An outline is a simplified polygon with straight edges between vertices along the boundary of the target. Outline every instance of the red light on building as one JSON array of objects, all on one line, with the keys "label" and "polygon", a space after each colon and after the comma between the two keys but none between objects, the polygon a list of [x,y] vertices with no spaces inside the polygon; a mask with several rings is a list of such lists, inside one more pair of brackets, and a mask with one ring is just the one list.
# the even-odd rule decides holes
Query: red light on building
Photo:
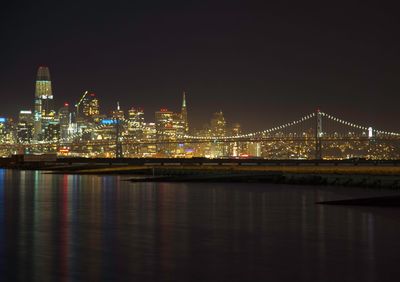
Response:
[{"label": "red light on building", "polygon": [[68,154],[70,152],[70,148],[68,147],[61,147],[63,148],[59,148],[59,153],[64,154]]},{"label": "red light on building", "polygon": [[64,105],[66,107],[70,106],[69,105],[69,103],[65,102]]},{"label": "red light on building", "polygon": [[95,93],[91,93],[90,95],[91,97],[95,97]]},{"label": "red light on building", "polygon": [[168,109],[166,108],[162,108],[161,107],[160,112],[168,112]]}]

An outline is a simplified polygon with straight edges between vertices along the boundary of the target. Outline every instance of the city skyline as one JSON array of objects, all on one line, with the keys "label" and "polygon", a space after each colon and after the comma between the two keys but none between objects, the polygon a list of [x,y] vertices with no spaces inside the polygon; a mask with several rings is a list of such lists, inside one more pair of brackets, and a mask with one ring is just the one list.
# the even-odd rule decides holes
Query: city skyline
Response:
[{"label": "city skyline", "polygon": [[[102,113],[101,117],[105,118],[112,117],[117,112],[121,112],[121,117],[123,120],[130,110],[139,109],[144,115],[144,109],[139,105],[124,105],[124,102],[114,101],[115,103],[114,108],[105,110],[100,107],[98,95],[92,91],[86,90],[84,91],[82,96],[78,96],[72,101],[66,101],[62,102],[54,99],[52,83],[51,80],[49,66],[41,65],[37,68],[36,79],[34,85],[34,102],[31,108],[19,109],[16,114],[9,116],[0,116],[2,118],[18,119],[18,114],[32,112],[35,124],[35,128],[40,127],[37,122],[38,120],[43,118],[44,120],[54,118],[60,110],[66,109],[69,111],[76,112],[76,115],[82,114],[87,116],[90,115],[100,115],[100,110]],[[185,132],[188,133],[188,115],[186,103],[186,97],[187,91],[183,90],[181,94],[182,96],[182,102],[180,108],[182,118],[185,123]],[[168,111],[171,109],[179,109],[176,105],[172,108],[162,107],[158,108],[154,111],[155,113]],[[94,100],[95,104],[90,106],[89,104],[81,103],[86,101],[87,99]],[[222,108],[218,111],[214,109],[213,114],[223,114]],[[155,117],[154,115],[150,115],[146,118],[151,122],[155,122],[154,118],[149,118],[149,116]],[[207,124],[204,121],[201,127],[195,129],[200,130]],[[319,112],[321,108],[314,109]],[[230,121],[233,125],[236,122]],[[62,106],[57,106],[57,104],[62,104]],[[393,132],[389,130],[384,131]],[[95,109],[92,108],[94,105]]]},{"label": "city skyline", "polygon": [[[7,157],[17,154],[36,154],[51,153],[59,156],[82,157],[114,157],[118,158],[127,157],[144,158],[152,157],[185,158],[200,157],[213,158],[252,157],[268,159],[346,159],[353,158],[382,159],[392,159],[400,157],[397,144],[400,140],[400,132],[387,130],[356,122],[346,120],[318,109],[295,120],[283,120],[280,124],[257,131],[250,131],[239,123],[235,123],[227,120],[222,110],[215,111],[209,120],[200,128],[195,128],[191,122],[190,110],[193,106],[187,103],[185,90],[181,95],[181,108],[177,111],[172,111],[166,108],[162,108],[149,115],[141,107],[128,107],[126,111],[121,106],[120,100],[116,102],[116,107],[110,112],[102,111],[102,99],[90,91],[86,91],[74,103],[66,102],[59,108],[53,106],[57,96],[54,92],[49,68],[41,65],[37,71],[33,101],[33,110],[20,109],[18,119],[14,120],[4,117],[0,118],[0,156]],[[153,115],[154,119],[148,117]]]},{"label": "city skyline", "polygon": [[51,68],[55,94],[61,107],[63,101],[72,101],[87,89],[102,97],[104,110],[110,111],[115,108],[115,100],[140,106],[150,113],[162,107],[175,108],[174,96],[188,90],[191,107],[191,122],[198,128],[215,111],[223,110],[228,121],[239,122],[251,131],[276,124],[285,117],[290,120],[305,112],[313,111],[318,107],[328,112],[335,112],[352,120],[365,121],[375,127],[396,130],[400,87],[397,82],[400,62],[398,51],[400,45],[397,34],[399,19],[390,7],[365,3],[361,6],[351,2],[346,2],[346,10],[337,3],[328,8],[306,3],[290,6],[290,13],[284,4],[251,3],[242,1],[189,3],[170,2],[153,6],[128,2],[116,4],[111,7],[89,1],[75,9],[73,5],[28,5],[30,9],[22,9],[9,2],[2,11],[1,21],[4,27],[4,41],[0,71],[0,92],[5,101],[0,107],[1,115],[13,115],[20,108],[30,108],[30,100],[36,67],[45,64]]},{"label": "city skyline", "polygon": [[[37,68],[36,79],[34,83],[34,101],[31,107],[21,108],[15,113],[8,116],[2,115],[0,112],[0,117],[5,118],[10,118],[16,120],[18,119],[18,114],[29,112],[33,114],[36,131],[41,131],[41,126],[39,121],[46,118],[46,116],[55,116],[58,111],[67,108],[78,113],[89,114],[84,112],[93,110],[90,108],[85,109],[85,105],[80,105],[84,108],[79,109],[80,104],[86,99],[96,97],[96,114],[100,115],[100,109],[105,117],[112,116],[115,110],[124,112],[128,112],[129,110],[136,109],[145,110],[139,105],[127,105],[122,102],[116,100],[115,103],[114,108],[104,110],[100,108],[98,97],[94,91],[86,90],[82,93],[79,93],[73,100],[67,101],[60,101],[55,98],[54,99],[52,82],[49,67],[44,65],[41,65]],[[186,97],[187,91],[183,90],[181,93],[182,97],[182,103],[180,108],[185,122],[185,131],[188,132],[188,114],[186,104]],[[162,106],[153,112],[168,110],[168,108]],[[149,115],[147,118],[154,123],[154,115]],[[177,109],[180,107],[175,106],[172,108]]]},{"label": "city skyline", "polygon": [[[34,85],[34,102],[32,105],[22,109],[20,108],[17,112],[7,116],[0,113],[0,116],[5,118],[18,119],[18,113],[28,111],[32,112],[36,121],[44,116],[54,114],[62,108],[67,107],[73,109],[77,108],[76,111],[80,111],[77,107],[83,100],[86,95],[98,98],[97,94],[90,90],[86,90],[82,93],[78,93],[72,100],[64,101],[54,98],[53,91],[53,87],[49,67],[45,65],[40,65],[37,69],[36,78]],[[115,100],[112,108],[108,109],[101,109],[106,116],[111,116],[116,109],[127,112],[131,109],[138,109],[145,110],[142,106],[133,104],[128,106],[124,101]],[[161,110],[165,110],[172,109],[170,110],[180,109],[187,123],[188,115],[186,104],[186,96],[188,92],[186,90],[182,90],[180,94],[182,97],[182,103],[180,108],[178,106],[168,107],[161,106],[153,111],[154,112]],[[154,115],[150,115],[146,118],[154,122]],[[205,120],[199,128],[203,127],[206,122]],[[186,131],[188,131],[188,127],[186,126]],[[96,111],[100,111],[99,107]],[[217,110],[212,111],[217,113]],[[39,126],[37,129],[40,130]]]},{"label": "city skyline", "polygon": [[[50,99],[45,99],[46,103],[46,108],[56,111],[68,104],[69,106],[74,107],[79,101],[81,94],[90,93],[99,97],[94,91],[85,90],[81,93],[77,93],[75,97],[71,96],[71,99],[67,101],[62,101],[53,97],[53,84],[51,84],[50,78],[49,67],[41,64],[37,69],[36,79],[34,83],[33,89],[35,97],[39,95],[38,92],[43,91],[44,87],[46,82],[39,82],[43,77],[43,81],[47,79],[50,81],[50,92],[45,94],[44,96],[49,95]],[[124,103],[127,101],[113,100],[113,104],[109,105],[105,110],[102,102],[102,112],[110,116],[117,106],[122,108],[122,110],[127,111],[132,108],[139,108],[144,110],[143,106],[134,103],[130,105]],[[212,109],[210,110],[208,106],[210,114],[205,120],[199,120],[197,116],[190,117],[193,123],[195,128],[200,129],[204,127],[207,122],[207,119],[215,112],[222,111],[223,107]],[[180,109],[176,101],[176,92],[173,95],[167,104],[172,105],[172,107],[160,106],[148,112],[155,112],[161,109],[167,109],[176,110]],[[27,107],[18,110],[10,115],[5,115],[0,112],[0,117],[8,117],[14,119],[18,119],[18,112],[21,110],[30,110],[35,113],[35,103],[31,107]],[[264,128],[257,126],[258,127],[248,126],[249,131],[254,131],[261,130]],[[232,119],[228,120],[232,123],[242,123],[239,119],[231,115]],[[392,130],[387,127],[381,127],[379,128],[383,128],[388,131],[397,131],[398,126],[393,128]],[[184,89],[181,89],[181,94],[183,93],[185,101],[188,91]],[[148,115],[147,119],[154,122],[154,115]],[[376,119],[371,121],[369,125],[379,124]],[[277,125],[270,122],[276,120],[276,119],[270,117],[269,121],[272,126]],[[314,108],[310,107],[310,110],[316,110],[321,108],[319,106]],[[191,111],[196,112],[196,108],[191,108]],[[247,124],[244,120],[242,124]],[[384,126],[388,124],[385,121]],[[236,113],[240,116],[240,112]],[[104,96],[103,99],[108,96]]]}]

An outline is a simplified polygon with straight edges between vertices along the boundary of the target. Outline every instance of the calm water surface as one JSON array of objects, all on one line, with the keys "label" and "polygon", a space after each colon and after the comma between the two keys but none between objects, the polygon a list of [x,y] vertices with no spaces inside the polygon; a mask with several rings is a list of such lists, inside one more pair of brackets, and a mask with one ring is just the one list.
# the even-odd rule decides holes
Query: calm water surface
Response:
[{"label": "calm water surface", "polygon": [[314,205],[315,201],[363,196],[396,194],[396,191],[377,191],[355,188],[290,186],[263,184],[133,183],[121,180],[127,177],[111,176],[84,176],[43,174],[39,172],[0,170],[0,281],[363,281],[398,281],[400,274],[400,208],[375,208],[324,206]]}]

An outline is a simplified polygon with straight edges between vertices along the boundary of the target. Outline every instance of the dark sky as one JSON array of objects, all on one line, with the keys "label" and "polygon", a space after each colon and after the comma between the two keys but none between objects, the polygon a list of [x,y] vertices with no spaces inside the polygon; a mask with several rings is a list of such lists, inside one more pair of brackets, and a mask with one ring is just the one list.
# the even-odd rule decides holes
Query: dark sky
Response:
[{"label": "dark sky", "polygon": [[378,0],[369,5],[362,1],[356,2],[319,1],[314,3],[298,1],[278,1],[280,5],[267,1],[125,1],[110,1],[104,4],[99,1],[72,2],[52,1],[10,2],[1,7],[0,93],[2,98],[0,116],[15,116],[18,110],[32,108],[35,76],[38,65],[49,65],[57,106],[66,101],[74,103],[85,90],[91,90],[99,96],[103,112],[109,112],[119,100],[124,110],[136,105],[144,108],[146,119],[153,120],[155,110],[165,106],[176,111],[180,107],[182,90],[187,90],[189,117],[196,127],[208,121],[213,112],[222,109],[229,122],[240,122],[245,129],[260,129],[299,117],[320,107],[324,111],[348,120],[389,130],[399,130],[400,79],[400,28],[398,10],[393,7],[380,5]]}]

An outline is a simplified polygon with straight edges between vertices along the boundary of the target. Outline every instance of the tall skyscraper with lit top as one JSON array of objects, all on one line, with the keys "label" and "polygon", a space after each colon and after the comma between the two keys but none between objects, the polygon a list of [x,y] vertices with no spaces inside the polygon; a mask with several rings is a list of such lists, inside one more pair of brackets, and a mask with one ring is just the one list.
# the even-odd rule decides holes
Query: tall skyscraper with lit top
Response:
[{"label": "tall skyscraper with lit top", "polygon": [[188,120],[186,104],[186,92],[183,92],[183,96],[181,112],[181,117],[183,124],[184,122],[184,127],[185,133],[188,133],[189,129]]},{"label": "tall skyscraper with lit top", "polygon": [[44,123],[54,115],[52,86],[50,76],[49,68],[45,66],[40,66],[37,72],[35,91],[34,119],[34,140],[40,140],[42,137]]}]

